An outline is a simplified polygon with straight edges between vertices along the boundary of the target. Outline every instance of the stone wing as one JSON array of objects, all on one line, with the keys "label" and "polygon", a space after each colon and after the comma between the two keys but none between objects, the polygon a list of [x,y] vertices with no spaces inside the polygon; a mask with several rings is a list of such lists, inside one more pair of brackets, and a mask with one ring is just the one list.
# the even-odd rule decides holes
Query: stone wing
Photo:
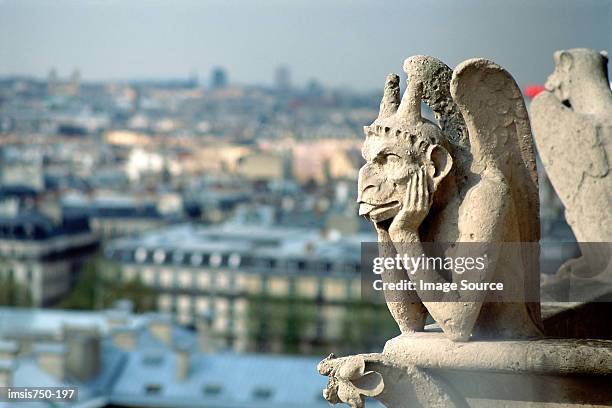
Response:
[{"label": "stone wing", "polygon": [[526,108],[520,89],[510,74],[494,62],[484,59],[469,59],[455,68],[451,82],[451,95],[460,109],[468,130],[473,164],[494,162],[503,173],[511,188],[513,203],[519,214],[530,214],[525,219],[519,220],[521,242],[538,242],[540,237],[538,184],[535,155],[530,125]]},{"label": "stone wing", "polygon": [[552,93],[546,91],[539,94],[531,104],[532,121],[536,145],[542,162],[552,184],[566,209],[566,217],[579,241],[588,242],[609,240],[605,226],[610,224],[610,218],[599,212],[591,210],[593,203],[610,201],[612,179],[609,175],[610,169],[609,152],[605,149],[612,149],[604,140],[603,135],[612,132],[605,127],[612,128],[612,124],[597,123],[588,115],[578,113],[566,106]]},{"label": "stone wing", "polygon": [[[472,160],[471,167],[475,169],[494,165],[500,170],[509,186],[514,213],[527,216],[516,217],[521,243],[539,242],[540,236],[538,182],[533,140],[528,115],[520,89],[510,74],[500,66],[491,61],[479,58],[465,61],[455,68],[451,82],[451,95],[461,111],[467,127]],[[539,250],[526,250],[523,255],[523,263],[528,270],[539,271]],[[541,322],[540,317],[539,303],[530,303],[528,307],[535,323]],[[526,282],[527,287],[539,287],[539,273],[531,273],[527,275],[538,282]]]}]

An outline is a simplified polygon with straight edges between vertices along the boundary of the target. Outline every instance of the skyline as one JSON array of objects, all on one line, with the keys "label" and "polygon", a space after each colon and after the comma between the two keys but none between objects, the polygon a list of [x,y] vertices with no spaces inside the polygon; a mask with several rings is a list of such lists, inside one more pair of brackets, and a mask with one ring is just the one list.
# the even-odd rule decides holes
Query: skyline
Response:
[{"label": "skyline", "polygon": [[289,67],[294,85],[302,86],[313,78],[328,86],[370,91],[381,88],[388,72],[401,73],[403,59],[411,55],[430,54],[453,66],[468,58],[485,57],[496,61],[513,73],[519,84],[542,83],[553,68],[552,53],[558,49],[585,47],[611,51],[612,32],[607,25],[612,18],[612,2],[586,0],[578,3],[569,1],[520,0],[511,4],[470,0],[458,5],[448,0],[426,5],[414,2],[401,3],[391,0],[376,2],[342,0],[328,4],[321,0],[299,1],[288,4],[278,0],[256,2],[237,1],[233,2],[180,0],[173,2],[154,0],[150,2],[86,0],[79,2],[60,0],[51,3],[40,0],[0,0],[0,76],[25,75],[44,78],[53,66],[62,78],[79,68],[84,81],[186,78],[195,71],[203,84],[214,67],[221,66],[227,70],[230,84],[271,84],[276,68],[282,64]]}]

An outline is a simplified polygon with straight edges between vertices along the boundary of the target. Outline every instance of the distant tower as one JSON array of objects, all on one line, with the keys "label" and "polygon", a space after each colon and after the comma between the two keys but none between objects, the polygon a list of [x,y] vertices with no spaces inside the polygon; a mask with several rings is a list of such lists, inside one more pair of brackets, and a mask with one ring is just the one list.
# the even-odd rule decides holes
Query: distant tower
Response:
[{"label": "distant tower", "polygon": [[54,94],[56,90],[59,80],[58,76],[57,71],[55,68],[51,68],[48,74],[47,79],[47,90],[49,94]]},{"label": "distant tower", "polygon": [[227,87],[228,82],[227,75],[225,69],[220,67],[215,67],[212,72],[211,83],[211,88],[216,89],[221,89]]},{"label": "distant tower", "polygon": [[289,68],[286,66],[278,66],[275,72],[274,81],[276,89],[280,91],[288,91],[291,87],[291,77]]},{"label": "distant tower", "polygon": [[199,82],[197,71],[194,70],[193,69],[189,75],[188,82],[188,86],[192,88],[194,88],[198,86],[198,82]]},{"label": "distant tower", "polygon": [[320,84],[318,80],[313,78],[309,80],[306,87],[306,91],[309,96],[319,97],[323,95],[324,91],[323,90],[323,86]]},{"label": "distant tower", "polygon": [[71,75],[70,79],[69,88],[69,93],[73,94],[74,95],[79,93],[80,89],[81,78],[81,74],[79,70],[75,69]]},{"label": "distant tower", "polygon": [[81,74],[79,69],[75,69],[72,73],[70,78],[70,82],[75,86],[80,86]]},{"label": "distant tower", "polygon": [[58,82],[58,76],[56,68],[51,68],[48,74],[48,79],[47,79],[49,84],[56,83]]}]

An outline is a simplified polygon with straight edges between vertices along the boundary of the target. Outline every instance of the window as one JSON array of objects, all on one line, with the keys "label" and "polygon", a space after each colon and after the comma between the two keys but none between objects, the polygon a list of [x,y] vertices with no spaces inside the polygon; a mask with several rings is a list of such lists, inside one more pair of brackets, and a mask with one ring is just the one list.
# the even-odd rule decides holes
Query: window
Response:
[{"label": "window", "polygon": [[208,273],[204,272],[199,272],[197,275],[197,284],[200,289],[208,289],[210,286],[210,276]]},{"label": "window", "polygon": [[161,286],[166,287],[172,287],[173,283],[173,277],[174,279],[173,273],[169,270],[163,270],[160,274],[160,282]]},{"label": "window", "polygon": [[210,304],[209,300],[207,298],[203,297],[198,297],[196,301],[196,308],[198,312],[205,312],[209,310]]},{"label": "window", "polygon": [[297,279],[297,291],[300,297],[313,298],[317,296],[318,290],[318,283],[316,278],[310,277],[302,277]]},{"label": "window", "polygon": [[173,254],[173,262],[178,265],[182,264],[183,263],[186,256],[185,257],[185,253],[178,251]]},{"label": "window", "polygon": [[237,268],[240,266],[241,262],[241,256],[238,254],[234,253],[229,256],[228,261],[229,266],[233,268]]},{"label": "window", "polygon": [[230,287],[230,277],[228,273],[220,272],[216,275],[216,279],[215,283],[217,288],[219,289],[228,290]]},{"label": "window", "polygon": [[220,394],[222,390],[222,386],[218,384],[207,384],[202,387],[202,391],[204,395],[211,396],[216,396]]},{"label": "window", "polygon": [[146,269],[142,271],[142,281],[146,284],[151,286],[155,284],[155,271],[150,269]]},{"label": "window", "polygon": [[158,249],[154,251],[153,256],[153,261],[157,264],[162,264],[166,258],[166,254],[164,250]]},{"label": "window", "polygon": [[129,268],[131,269],[125,269],[123,272],[123,280],[126,282],[133,281],[135,278],[136,280],[137,272],[137,271],[133,269]]},{"label": "window", "polygon": [[229,302],[227,299],[223,298],[217,298],[215,301],[214,305],[217,312],[224,313],[229,309]]},{"label": "window", "polygon": [[326,300],[345,300],[348,290],[347,283],[345,280],[329,278],[325,280],[324,285],[324,292]]},{"label": "window", "polygon": [[228,329],[229,321],[226,315],[220,316],[222,315],[218,315],[214,318],[213,322],[213,326],[214,330],[215,330],[222,333],[227,331]]},{"label": "window", "polygon": [[199,266],[202,264],[203,258],[202,254],[197,253],[193,253],[191,257],[191,264],[194,266]]},{"label": "window", "polygon": [[269,281],[269,292],[273,295],[282,297],[287,296],[288,292],[288,282],[287,278],[283,277],[272,277]]},{"label": "window", "polygon": [[182,295],[177,297],[177,308],[183,311],[187,310],[191,308],[192,302],[190,297],[186,295]]},{"label": "window", "polygon": [[189,271],[183,271],[179,273],[179,282],[181,287],[186,288],[190,288],[192,285],[192,273]]},{"label": "window", "polygon": [[135,258],[136,262],[141,263],[145,261],[147,257],[147,252],[145,248],[138,248],[135,253]]},{"label": "window", "polygon": [[172,309],[172,297],[169,295],[160,295],[158,298],[158,308],[163,312],[170,312]]},{"label": "window", "polygon": [[247,310],[248,305],[248,301],[245,299],[236,299],[234,302],[234,308],[235,312],[240,313],[245,313]]},{"label": "window", "polygon": [[257,295],[257,294],[261,293],[261,289],[262,285],[261,277],[257,275],[252,275],[242,274],[237,276],[236,282],[238,289],[248,293]]},{"label": "window", "polygon": [[210,257],[210,265],[213,267],[217,267],[221,266],[222,262],[222,255],[218,253],[213,253]]},{"label": "window", "polygon": [[143,357],[142,361],[144,365],[151,366],[158,366],[162,364],[163,360],[163,355],[151,354],[143,356]]},{"label": "window", "polygon": [[269,399],[273,396],[273,391],[271,388],[267,387],[256,387],[253,391],[253,398],[258,400]]},{"label": "window", "polygon": [[145,393],[149,395],[157,395],[161,394],[162,390],[162,385],[160,384],[148,384],[146,385],[145,386]]},{"label": "window", "polygon": [[353,273],[357,272],[358,274],[360,271],[360,266],[353,263],[346,263],[344,266],[344,272],[349,273]]}]

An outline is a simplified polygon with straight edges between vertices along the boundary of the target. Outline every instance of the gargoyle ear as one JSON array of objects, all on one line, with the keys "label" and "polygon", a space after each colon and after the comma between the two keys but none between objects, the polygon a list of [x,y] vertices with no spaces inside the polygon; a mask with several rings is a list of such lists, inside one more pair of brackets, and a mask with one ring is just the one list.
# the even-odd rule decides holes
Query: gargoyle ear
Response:
[{"label": "gargoyle ear", "polygon": [[434,192],[436,190],[438,185],[448,174],[452,167],[453,161],[449,152],[443,147],[440,145],[436,144],[434,145],[430,145],[426,154],[427,161],[433,163],[433,168],[429,175],[433,181]]},{"label": "gargoyle ear", "polygon": [[570,52],[562,51],[555,55],[557,64],[560,70],[564,72],[569,72],[570,69],[573,63],[573,57]]}]

